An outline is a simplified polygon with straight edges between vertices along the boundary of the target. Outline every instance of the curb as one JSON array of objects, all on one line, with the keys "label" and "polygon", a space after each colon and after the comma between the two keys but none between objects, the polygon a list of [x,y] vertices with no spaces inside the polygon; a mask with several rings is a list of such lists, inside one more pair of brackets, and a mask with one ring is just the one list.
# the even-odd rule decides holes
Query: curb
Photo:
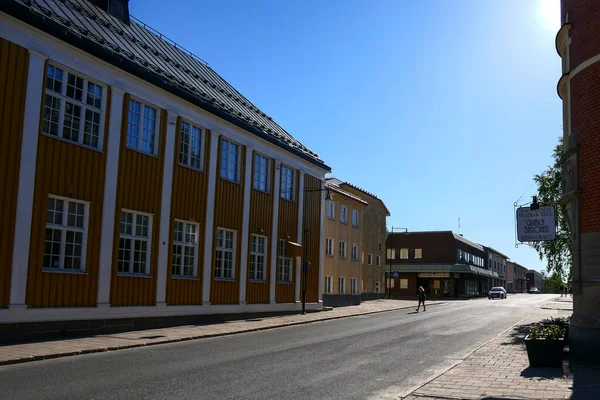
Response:
[{"label": "curb", "polygon": [[[165,344],[208,338],[210,338],[262,331],[285,327],[307,324],[324,321],[355,317],[359,316],[377,314],[387,312],[414,308],[414,304],[410,306],[406,306],[349,315],[333,316],[315,320],[297,321],[253,328],[248,328],[230,332],[213,333],[209,333],[180,338],[160,340],[151,342],[109,347],[102,347],[91,349],[50,354],[38,356],[34,355],[20,358],[0,360],[0,366],[11,365],[43,360],[60,358],[88,354],[113,351]],[[447,302],[436,302],[428,305],[430,306],[441,305]]]}]

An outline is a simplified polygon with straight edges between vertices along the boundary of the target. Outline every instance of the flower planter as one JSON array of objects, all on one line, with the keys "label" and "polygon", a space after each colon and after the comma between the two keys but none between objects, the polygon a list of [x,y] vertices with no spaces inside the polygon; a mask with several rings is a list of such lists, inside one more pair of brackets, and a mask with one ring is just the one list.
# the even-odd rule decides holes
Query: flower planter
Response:
[{"label": "flower planter", "polygon": [[529,335],[525,339],[525,343],[530,366],[535,367],[562,367],[563,351],[563,347],[567,344],[564,339],[552,340],[543,338],[535,339],[531,339]]}]

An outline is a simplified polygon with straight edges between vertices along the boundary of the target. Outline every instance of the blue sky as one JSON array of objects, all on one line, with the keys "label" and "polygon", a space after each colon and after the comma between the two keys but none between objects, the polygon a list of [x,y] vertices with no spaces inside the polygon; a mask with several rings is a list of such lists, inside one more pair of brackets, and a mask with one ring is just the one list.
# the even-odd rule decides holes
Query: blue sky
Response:
[{"label": "blue sky", "polygon": [[382,197],[392,214],[387,225],[417,230],[456,230],[459,216],[462,234],[475,241],[495,248],[527,267],[542,270],[546,266],[528,246],[515,247],[514,202],[524,193],[521,203],[529,200],[534,191],[531,178],[551,164],[551,154],[562,129],[561,103],[556,93],[556,84],[561,74],[560,59],[555,50],[554,37],[560,25],[559,0],[376,0],[306,0],[302,1],[266,0],[173,1],[167,8],[162,0],[131,0],[130,13],[196,54],[280,125],[323,158],[333,168],[333,176],[353,183]]}]

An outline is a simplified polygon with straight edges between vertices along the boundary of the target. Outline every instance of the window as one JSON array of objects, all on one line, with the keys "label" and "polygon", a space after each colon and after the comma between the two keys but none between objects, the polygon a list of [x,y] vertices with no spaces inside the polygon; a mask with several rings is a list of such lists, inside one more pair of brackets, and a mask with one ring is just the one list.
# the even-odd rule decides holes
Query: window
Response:
[{"label": "window", "polygon": [[417,259],[421,259],[422,257],[422,249],[418,248],[414,249],[414,258]]},{"label": "window", "polygon": [[87,233],[88,213],[88,206],[84,203],[72,200],[49,196],[48,200],[43,261],[43,268],[51,270],[85,271],[85,257]]},{"label": "window", "polygon": [[402,289],[408,289],[408,279],[400,279],[400,284],[399,288]]},{"label": "window", "polygon": [[125,211],[124,209],[121,213],[118,267],[118,272],[123,273],[141,274],[145,275],[149,274],[150,247],[150,243],[152,224],[152,218],[150,215],[138,213],[133,211]]},{"label": "window", "polygon": [[328,294],[332,293],[332,277],[330,276],[326,276],[325,279],[325,287],[324,292]]},{"label": "window", "polygon": [[196,268],[197,246],[198,245],[197,236],[198,228],[197,224],[180,221],[175,221],[174,226],[173,254],[172,259],[172,275],[178,277],[196,277]]},{"label": "window", "polygon": [[326,241],[326,255],[329,256],[333,256],[334,249],[333,238],[327,238]]},{"label": "window", "polygon": [[376,294],[377,293],[381,292],[380,291],[380,282],[377,281],[375,285]]},{"label": "window", "polygon": [[352,294],[356,294],[357,292],[357,279],[355,278],[351,278],[351,292]]},{"label": "window", "polygon": [[218,227],[216,234],[216,250],[214,278],[221,279],[234,279],[234,266],[235,244],[235,231],[219,228]]},{"label": "window", "polygon": [[352,260],[358,260],[358,256],[357,245],[358,244],[352,243],[351,248],[351,256]]},{"label": "window", "polygon": [[395,249],[387,249],[387,258],[390,259],[394,259],[396,258]]},{"label": "window", "polygon": [[347,223],[347,207],[343,205],[341,205],[340,210],[340,222],[345,223]]},{"label": "window", "polygon": [[338,277],[338,293],[340,294],[344,294],[345,292],[345,277]]},{"label": "window", "polygon": [[368,265],[372,265],[372,258],[373,258],[372,254],[368,254]]},{"label": "window", "polygon": [[130,148],[152,155],[157,154],[156,138],[157,122],[157,110],[152,107],[130,98],[129,105],[127,140],[126,145]]},{"label": "window", "polygon": [[47,68],[42,121],[42,132],[48,135],[58,137],[82,145],[88,146],[97,149],[101,149],[102,128],[104,121],[104,87],[87,79],[74,72],[49,64]]},{"label": "window", "polygon": [[286,240],[279,240],[279,262],[278,281],[282,283],[292,283],[292,258],[287,256],[285,251],[286,247]]},{"label": "window", "polygon": [[381,264],[380,260],[380,256],[378,254],[376,257],[376,266],[380,266]]},{"label": "window", "polygon": [[238,182],[239,147],[237,144],[231,142],[225,139],[221,139],[220,177],[234,182]]},{"label": "window", "polygon": [[250,244],[250,280],[262,281],[266,281],[266,257],[267,239],[265,236],[257,235],[252,234]]},{"label": "window", "polygon": [[332,219],[332,221],[335,217],[335,203],[332,201],[327,201],[327,218]]},{"label": "window", "polygon": [[346,256],[346,242],[342,241],[340,241],[339,244],[339,257],[341,258],[345,258]]},{"label": "window", "polygon": [[264,192],[269,192],[269,159],[258,154],[254,154],[254,180],[253,185],[254,189]]},{"label": "window", "polygon": [[408,248],[402,248],[400,251],[400,259],[408,259]]},{"label": "window", "polygon": [[281,198],[291,201],[294,201],[294,170],[285,166],[281,166]]},{"label": "window", "polygon": [[203,169],[203,130],[186,122],[182,122],[181,125],[180,150],[179,162],[183,165],[188,166],[194,169],[201,170]]},{"label": "window", "polygon": [[352,224],[354,227],[358,227],[359,225],[359,211],[357,210],[352,210]]}]

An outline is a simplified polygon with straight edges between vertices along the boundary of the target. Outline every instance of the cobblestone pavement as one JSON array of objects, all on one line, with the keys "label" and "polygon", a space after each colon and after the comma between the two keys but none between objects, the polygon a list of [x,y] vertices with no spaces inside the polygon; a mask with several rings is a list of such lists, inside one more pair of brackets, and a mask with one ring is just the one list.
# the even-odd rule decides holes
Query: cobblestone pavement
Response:
[{"label": "cobblestone pavement", "polygon": [[[355,316],[415,307],[415,300],[391,300],[383,299],[364,302],[357,306],[340,307],[329,311],[313,312],[305,315],[297,314],[283,316],[231,321],[223,323],[206,325],[190,325],[103,335],[38,342],[0,345],[0,365],[10,364],[89,353],[108,351],[211,337],[262,330]],[[429,301],[426,305],[431,306],[445,303],[442,301]]]},{"label": "cobblestone pavement", "polygon": [[460,399],[569,399],[572,395],[573,378],[563,376],[562,368],[530,368],[524,342],[524,338],[528,332],[530,327],[550,316],[559,317],[570,316],[570,312],[555,310],[544,310],[521,321],[495,339],[485,344],[456,366],[411,393],[403,400]]}]

